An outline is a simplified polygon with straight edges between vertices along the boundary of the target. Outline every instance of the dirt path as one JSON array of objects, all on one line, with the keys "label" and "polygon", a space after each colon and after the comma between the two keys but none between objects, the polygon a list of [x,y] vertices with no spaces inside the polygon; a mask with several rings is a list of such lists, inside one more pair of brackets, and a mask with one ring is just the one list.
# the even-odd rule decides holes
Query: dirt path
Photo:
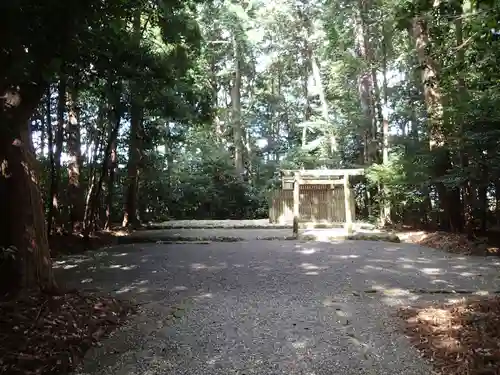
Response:
[{"label": "dirt path", "polygon": [[249,241],[231,243],[153,245],[129,245],[112,248],[89,256],[70,258],[57,264],[59,274],[73,286],[87,287],[113,293],[142,303],[141,313],[122,329],[89,354],[80,374],[190,374],[316,374],[371,374],[417,375],[430,373],[430,368],[397,330],[397,323],[391,315],[394,307],[419,301],[457,297],[453,291],[494,291],[500,288],[498,259],[464,258],[413,245],[357,241],[347,241],[330,244],[289,241]]}]

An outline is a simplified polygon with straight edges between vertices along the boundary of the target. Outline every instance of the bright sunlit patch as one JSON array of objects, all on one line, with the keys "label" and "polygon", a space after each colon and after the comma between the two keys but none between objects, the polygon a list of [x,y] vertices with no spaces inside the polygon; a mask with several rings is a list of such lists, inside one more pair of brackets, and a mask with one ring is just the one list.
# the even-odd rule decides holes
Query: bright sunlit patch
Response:
[{"label": "bright sunlit patch", "polygon": [[359,258],[359,255],[356,255],[351,254],[347,255],[339,255],[338,257],[341,259],[352,259]]},{"label": "bright sunlit patch", "polygon": [[213,297],[213,294],[211,293],[204,293],[194,297],[195,300],[208,299]]},{"label": "bright sunlit patch", "polygon": [[474,293],[474,294],[482,296],[486,296],[490,294],[488,291],[480,290],[479,290]]},{"label": "bright sunlit patch", "polygon": [[206,269],[207,267],[206,265],[199,263],[193,263],[191,266],[191,268],[195,270]]},{"label": "bright sunlit patch", "polygon": [[442,270],[439,268],[423,268],[421,271],[426,274],[431,275],[438,275],[442,273]]},{"label": "bright sunlit patch", "polygon": [[302,263],[301,266],[303,269],[310,270],[315,270],[321,268],[313,264],[309,263]]},{"label": "bright sunlit patch", "polygon": [[131,288],[127,287],[124,287],[115,292],[118,294],[126,293],[131,291]]},{"label": "bright sunlit patch", "polygon": [[90,283],[94,281],[93,280],[92,278],[87,278],[82,280],[81,281],[82,284],[86,283]]},{"label": "bright sunlit patch", "polygon": [[406,289],[394,288],[390,288],[392,289],[387,289],[383,290],[383,292],[385,295],[394,297],[399,296],[407,296],[411,294],[412,293],[408,290]]},{"label": "bright sunlit patch", "polygon": [[130,266],[125,266],[119,268],[122,270],[131,270],[137,268],[137,265],[128,265]]},{"label": "bright sunlit patch", "polygon": [[401,265],[402,268],[407,269],[411,269],[415,268],[413,265],[409,264],[405,264]]},{"label": "bright sunlit patch", "polygon": [[313,254],[317,251],[314,249],[303,249],[298,251],[300,252],[298,253],[301,253],[307,255]]},{"label": "bright sunlit patch", "polygon": [[470,272],[464,272],[460,273],[460,276],[467,277],[472,277],[477,276],[477,274]]},{"label": "bright sunlit patch", "polygon": [[292,343],[292,346],[296,349],[302,349],[306,348],[307,342],[305,341],[300,341]]},{"label": "bright sunlit patch", "polygon": [[319,275],[319,273],[315,271],[309,271],[304,274],[306,275],[315,275],[313,276]]}]

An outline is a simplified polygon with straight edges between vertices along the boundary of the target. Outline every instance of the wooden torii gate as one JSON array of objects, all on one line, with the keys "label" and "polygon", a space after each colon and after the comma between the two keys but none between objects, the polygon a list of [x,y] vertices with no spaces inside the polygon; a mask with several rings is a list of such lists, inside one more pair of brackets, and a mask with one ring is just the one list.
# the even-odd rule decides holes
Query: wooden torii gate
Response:
[{"label": "wooden torii gate", "polygon": [[345,215],[345,228],[348,233],[353,233],[353,220],[354,214],[352,211],[350,202],[351,200],[351,192],[349,182],[349,177],[351,176],[364,174],[364,169],[350,169],[328,170],[318,170],[287,170],[283,172],[289,175],[293,175],[293,233],[296,237],[298,235],[298,231],[300,219],[299,215],[300,189],[300,185],[343,185],[344,189]]}]

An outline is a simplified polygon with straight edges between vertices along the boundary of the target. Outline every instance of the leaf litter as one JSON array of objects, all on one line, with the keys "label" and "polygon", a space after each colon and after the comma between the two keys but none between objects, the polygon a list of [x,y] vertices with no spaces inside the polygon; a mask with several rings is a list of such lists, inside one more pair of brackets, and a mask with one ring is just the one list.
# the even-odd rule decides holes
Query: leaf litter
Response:
[{"label": "leaf litter", "polygon": [[443,303],[429,307],[418,308],[414,307],[399,310],[398,314],[400,318],[404,319],[404,330],[413,344],[422,354],[426,358],[430,360],[439,374],[456,375],[493,375],[500,374],[500,297],[475,298],[463,299],[453,303]]},{"label": "leaf litter", "polygon": [[96,345],[111,332],[126,321],[127,316],[135,311],[135,307],[128,303],[109,297],[104,297],[70,291],[56,295],[47,294],[37,291],[27,291],[11,300],[0,302],[0,373],[13,375],[20,374],[64,374],[73,370],[82,359],[88,349]]}]

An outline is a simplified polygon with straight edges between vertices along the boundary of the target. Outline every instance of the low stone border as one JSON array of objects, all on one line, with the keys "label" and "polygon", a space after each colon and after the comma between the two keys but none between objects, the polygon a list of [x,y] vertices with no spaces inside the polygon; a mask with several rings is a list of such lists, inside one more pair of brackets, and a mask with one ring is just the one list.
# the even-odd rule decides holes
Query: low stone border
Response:
[{"label": "low stone border", "polygon": [[[207,244],[213,242],[234,242],[249,241],[250,239],[228,236],[204,236],[200,237],[178,236],[166,236],[137,237],[133,236],[124,236],[117,239],[118,244],[147,243],[170,244],[179,244],[188,243]],[[380,233],[382,234],[372,234],[358,233],[358,234],[339,236],[330,236],[325,239],[329,241],[356,240],[375,241],[382,241],[395,243],[399,243],[400,239],[396,235]],[[297,238],[294,236],[279,236],[257,237],[254,240],[281,241],[286,240],[317,241],[319,237],[314,235],[302,235]]]}]

